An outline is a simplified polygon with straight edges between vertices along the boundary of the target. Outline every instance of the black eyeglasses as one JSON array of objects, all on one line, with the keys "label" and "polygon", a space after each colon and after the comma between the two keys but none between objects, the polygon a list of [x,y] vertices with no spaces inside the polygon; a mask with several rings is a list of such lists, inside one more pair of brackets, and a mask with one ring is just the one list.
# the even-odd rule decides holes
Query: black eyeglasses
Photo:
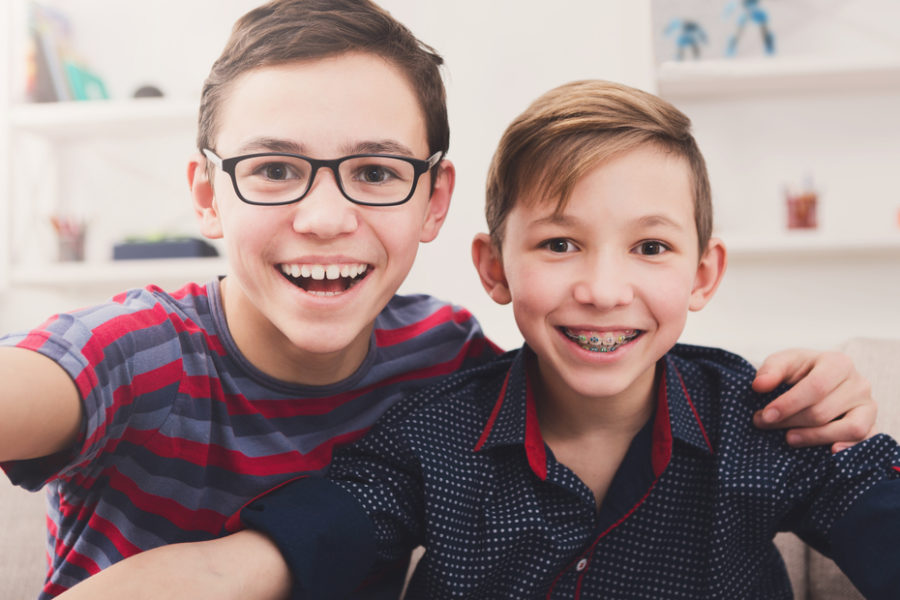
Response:
[{"label": "black eyeglasses", "polygon": [[391,206],[406,203],[414,194],[419,178],[441,160],[442,152],[437,152],[425,160],[386,154],[357,154],[329,160],[320,160],[294,154],[273,152],[252,154],[223,159],[209,149],[203,149],[205,156],[222,171],[230,175],[236,195],[246,203],[257,205],[283,205],[300,201],[309,192],[318,170],[323,167],[331,169],[343,195],[353,203],[369,206]]}]

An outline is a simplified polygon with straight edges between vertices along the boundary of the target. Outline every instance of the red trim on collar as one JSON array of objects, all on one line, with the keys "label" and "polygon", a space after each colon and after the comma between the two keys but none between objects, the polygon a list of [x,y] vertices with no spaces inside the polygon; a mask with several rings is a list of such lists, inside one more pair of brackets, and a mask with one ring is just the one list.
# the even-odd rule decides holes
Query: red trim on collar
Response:
[{"label": "red trim on collar", "polygon": [[685,383],[680,373],[676,368],[675,372],[678,377],[681,386],[686,399],[691,408],[702,434],[711,454],[715,454],[714,450],[696,409],[689,395]]},{"label": "red trim on collar", "polygon": [[511,372],[510,370],[506,375],[496,403],[485,427],[473,451],[479,451],[483,446],[491,432],[499,412],[503,404]]},{"label": "red trim on collar", "polygon": [[893,469],[899,472],[900,472],[900,466],[893,466]]},{"label": "red trim on collar", "polygon": [[526,375],[527,379],[526,394],[526,415],[525,444],[526,454],[529,464],[533,471],[540,479],[545,481],[547,477],[547,461],[545,444],[540,431],[540,427],[537,415],[536,405],[532,392],[532,386],[530,381],[530,377]]},{"label": "red trim on collar", "polygon": [[654,474],[658,478],[668,465],[672,455],[672,448],[673,442],[672,437],[670,417],[668,409],[667,396],[666,369],[664,365],[659,380],[657,410],[652,432],[651,455],[651,462]]},{"label": "red trim on collar", "polygon": [[279,484],[259,494],[247,501],[234,513],[226,520],[224,527],[225,531],[229,533],[233,533],[244,529],[244,525],[241,519],[241,514],[242,510],[254,502],[289,484],[298,480],[307,478],[307,475],[302,475],[290,479]]}]

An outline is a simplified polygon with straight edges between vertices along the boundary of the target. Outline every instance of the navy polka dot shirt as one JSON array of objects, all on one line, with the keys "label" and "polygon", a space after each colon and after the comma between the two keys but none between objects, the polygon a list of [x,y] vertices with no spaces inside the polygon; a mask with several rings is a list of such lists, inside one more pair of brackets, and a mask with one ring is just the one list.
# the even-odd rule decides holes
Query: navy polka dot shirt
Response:
[{"label": "navy polka dot shirt", "polygon": [[528,376],[532,355],[529,349],[509,353],[490,365],[455,375],[392,408],[362,442],[336,454],[328,479],[301,479],[262,498],[240,513],[245,525],[265,531],[279,545],[295,576],[294,598],[355,597],[348,591],[401,563],[415,545],[427,548],[410,582],[407,598],[532,599],[776,599],[793,597],[784,565],[771,540],[777,531],[791,530],[836,561],[869,598],[900,598],[900,450],[892,439],[880,435],[833,456],[827,447],[795,449],[785,445],[783,431],[761,431],[752,426],[751,415],[781,391],[762,396],[749,390],[755,369],[740,358],[720,350],[678,345],[659,364],[658,400],[654,416],[634,439],[598,511],[590,489],[553,456],[541,437]]}]

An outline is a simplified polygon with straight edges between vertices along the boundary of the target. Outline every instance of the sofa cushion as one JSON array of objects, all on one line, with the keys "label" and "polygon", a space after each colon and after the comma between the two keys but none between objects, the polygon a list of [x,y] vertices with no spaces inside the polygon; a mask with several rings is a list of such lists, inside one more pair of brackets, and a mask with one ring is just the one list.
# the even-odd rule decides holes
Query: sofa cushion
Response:
[{"label": "sofa cushion", "polygon": [[0,554],[0,598],[19,599],[37,598],[42,587],[47,568],[45,541],[45,501],[42,493],[31,493],[12,485],[5,476],[0,475]]},{"label": "sofa cushion", "polygon": [[[900,340],[892,340],[856,338],[845,343],[840,349],[852,359],[858,371],[869,380],[872,386],[872,394],[878,404],[877,430],[900,439]],[[860,600],[864,598],[836,566],[832,561],[810,548],[807,578],[810,598],[814,600]]]}]

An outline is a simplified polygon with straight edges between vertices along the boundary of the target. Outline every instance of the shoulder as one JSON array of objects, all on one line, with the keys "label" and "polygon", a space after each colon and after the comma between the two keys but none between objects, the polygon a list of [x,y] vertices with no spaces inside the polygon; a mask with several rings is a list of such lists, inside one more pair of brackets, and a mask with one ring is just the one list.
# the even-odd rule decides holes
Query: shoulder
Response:
[{"label": "shoulder", "polygon": [[667,364],[675,368],[686,390],[690,395],[707,396],[714,402],[731,401],[741,401],[751,407],[761,407],[787,388],[781,388],[766,394],[760,394],[753,391],[751,385],[756,375],[756,367],[740,356],[722,349],[684,344],[677,344],[667,355]]},{"label": "shoulder", "polygon": [[719,396],[737,397],[748,396],[758,396],[757,400],[762,401],[764,397],[772,394],[756,394],[750,387],[756,375],[756,368],[750,362],[734,353],[718,348],[712,348],[687,344],[677,344],[667,355],[667,364],[675,368],[684,382],[685,388],[700,390],[705,389],[715,392]]},{"label": "shoulder", "polygon": [[423,331],[449,324],[462,325],[464,329],[471,329],[479,326],[474,316],[465,308],[441,300],[429,295],[421,294],[412,295],[395,295],[377,317],[375,324],[377,331],[387,332],[401,329],[412,326],[417,326]]},{"label": "shoulder", "polygon": [[477,319],[466,309],[460,306],[445,302],[428,295],[396,295],[376,318],[374,336],[376,345],[390,356],[413,356],[423,353],[427,355],[419,358],[430,363],[438,363],[457,358],[457,368],[471,366],[490,359],[500,353],[499,348],[486,338]]},{"label": "shoulder", "polygon": [[379,423],[380,427],[420,430],[437,427],[459,428],[463,422],[472,422],[476,427],[479,422],[482,427],[493,409],[513,361],[518,351],[512,351],[485,364],[455,372],[432,385],[428,386],[401,400],[386,412]]},{"label": "shoulder", "polygon": [[125,291],[102,303],[55,315],[33,330],[8,336],[2,341],[6,345],[28,346],[58,360],[66,354],[85,354],[85,361],[90,362],[107,356],[106,348],[112,345],[121,346],[123,350],[143,348],[174,338],[182,331],[198,328],[197,323],[203,321],[209,313],[209,301],[205,287],[192,284],[170,293],[153,286]]}]

